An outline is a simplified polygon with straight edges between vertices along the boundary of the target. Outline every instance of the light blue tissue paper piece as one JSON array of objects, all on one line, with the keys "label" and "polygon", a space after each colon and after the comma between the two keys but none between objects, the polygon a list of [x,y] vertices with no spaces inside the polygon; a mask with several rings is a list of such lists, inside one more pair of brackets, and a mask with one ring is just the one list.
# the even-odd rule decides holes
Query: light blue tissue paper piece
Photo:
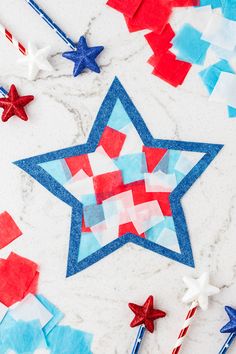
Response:
[{"label": "light blue tissue paper piece", "polygon": [[147,171],[146,161],[144,153],[133,153],[135,154],[130,154],[124,155],[116,159],[114,159],[114,162],[121,171],[124,184],[126,184],[145,179],[144,178],[144,175]]},{"label": "light blue tissue paper piece", "polygon": [[64,159],[61,159],[57,160],[46,162],[39,165],[54,178],[60,183],[63,185],[71,179],[72,177],[71,173]]},{"label": "light blue tissue paper piece", "polygon": [[211,43],[205,41],[201,39],[202,33],[200,32],[192,26],[187,23],[183,25],[172,41],[174,49],[177,51],[177,58],[184,61],[189,62],[193,64],[203,65],[206,57],[207,51]]},{"label": "light blue tissue paper piece", "polygon": [[83,233],[81,233],[80,246],[79,250],[78,261],[80,261],[83,259],[84,259],[101,248],[102,247],[99,243],[95,236],[94,237],[93,233],[87,232]]},{"label": "light blue tissue paper piece", "polygon": [[158,239],[162,231],[166,228],[168,228],[175,232],[175,228],[174,224],[173,219],[172,217],[165,217],[163,221],[160,223],[154,226],[145,232],[145,237],[149,240],[153,242],[158,243]]},{"label": "light blue tissue paper piece", "polygon": [[105,218],[102,204],[96,204],[92,205],[83,207],[84,215],[85,226],[87,227],[91,227],[97,224],[102,222]]},{"label": "light blue tissue paper piece", "polygon": [[112,128],[119,131],[121,130],[127,125],[131,122],[128,115],[123,106],[121,103],[122,102],[118,99],[113,109],[112,113],[110,117],[107,125]]},{"label": "light blue tissue paper piece", "polygon": [[81,198],[81,203],[85,206],[96,204],[96,198],[95,194],[88,194],[86,195],[81,195],[80,200]]},{"label": "light blue tissue paper piece", "polygon": [[37,298],[42,304],[53,316],[53,318],[43,327],[43,331],[45,335],[48,335],[53,328],[63,319],[64,315],[56,306],[46,299],[43,295],[39,294],[35,296],[37,297]]},{"label": "light blue tissue paper piece", "polygon": [[[211,94],[220,76],[221,72],[225,72],[234,73],[233,69],[230,65],[227,60],[221,60],[215,64],[205,69],[199,73],[199,75],[208,91],[209,94]],[[236,108],[228,106],[228,114],[229,118],[236,118]]]},{"label": "light blue tissue paper piece", "polygon": [[174,174],[175,172],[175,168],[177,161],[178,161],[181,154],[181,151],[175,150],[168,150],[166,153],[157,165],[154,170],[154,172],[162,171],[163,173],[170,174]]},{"label": "light blue tissue paper piece", "polygon": [[228,117],[231,118],[236,118],[236,108],[229,106],[228,107]]},{"label": "light blue tissue paper piece", "polygon": [[56,326],[50,333],[47,338],[50,351],[51,354],[92,354],[91,347],[92,340],[93,338],[92,334],[76,330],[68,326]]},{"label": "light blue tissue paper piece", "polygon": [[220,8],[222,5],[221,0],[200,0],[200,5],[197,5],[201,7],[204,6],[210,6],[213,8],[211,9]]},{"label": "light blue tissue paper piece", "polygon": [[178,185],[184,178],[185,176],[186,175],[178,171],[175,171],[175,175],[177,183]]},{"label": "light blue tissue paper piece", "polygon": [[222,12],[224,17],[231,20],[236,21],[236,0],[221,0],[222,4]]},{"label": "light blue tissue paper piece", "polygon": [[[160,223],[152,227],[152,228],[145,232],[145,237],[149,240],[156,243],[157,244],[170,250],[178,253],[180,252],[178,240],[175,229],[174,222],[172,217],[165,217],[165,219]],[[165,231],[164,233],[162,232]]]},{"label": "light blue tissue paper piece", "polygon": [[234,71],[230,65],[226,60],[221,60],[215,64],[210,66],[199,73],[199,75],[201,78],[204,84],[207,89],[209,94],[211,94],[220,76],[221,72],[235,73],[234,72]]},{"label": "light blue tissue paper piece", "polygon": [[21,321],[16,321],[9,315],[7,315],[1,324],[0,329],[0,336],[1,344],[5,349],[14,351],[18,354],[33,354],[37,348],[45,348],[47,347],[44,334],[41,327],[39,320],[30,321],[28,322]]}]

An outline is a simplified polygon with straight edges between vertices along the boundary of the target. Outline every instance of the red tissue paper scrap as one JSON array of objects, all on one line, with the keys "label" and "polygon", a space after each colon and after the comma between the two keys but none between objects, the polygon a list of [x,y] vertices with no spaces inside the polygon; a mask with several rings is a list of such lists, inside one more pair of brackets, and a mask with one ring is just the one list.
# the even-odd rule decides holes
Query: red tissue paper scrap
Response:
[{"label": "red tissue paper scrap", "polygon": [[126,1],[122,0],[108,0],[107,5],[108,5],[118,11],[129,17],[133,17],[135,13],[140,5],[142,1],[143,0],[130,0]]},{"label": "red tissue paper scrap", "polygon": [[22,233],[11,216],[6,211],[2,213],[0,213],[0,249],[4,248],[6,246],[11,243],[11,242],[17,238],[22,235]]},{"label": "red tissue paper scrap", "polygon": [[147,62],[153,66],[154,66],[153,74],[175,87],[182,84],[190,69],[192,65],[191,64],[181,60],[178,60],[174,54],[168,50],[172,47],[171,40],[174,38],[175,34],[169,23],[167,24],[164,29],[162,33],[158,34],[154,32],[149,33],[145,37],[153,50],[155,54]]},{"label": "red tissue paper scrap", "polygon": [[170,24],[168,23],[160,34],[154,31],[149,33],[145,35],[145,37],[148,43],[152,49],[155,55],[160,57],[161,55],[165,53],[172,47],[172,43],[171,42],[175,35],[175,33],[172,28]]},{"label": "red tissue paper scrap", "polygon": [[132,18],[126,18],[127,25],[130,32],[132,32],[145,29],[149,29],[155,31],[161,32],[165,26],[167,24],[172,11],[171,2],[170,0],[143,0],[141,4],[136,12]]},{"label": "red tissue paper scrap", "polygon": [[29,260],[14,253],[11,253],[7,259],[0,259],[0,302],[8,307],[23,299],[26,295],[30,293],[35,294],[37,290],[38,278],[39,278],[38,265],[30,260]]},{"label": "red tissue paper scrap", "polygon": [[175,87],[182,84],[190,69],[192,65],[191,64],[177,59],[175,55],[169,51],[162,55],[160,59],[155,62],[155,57],[151,57],[149,61],[150,64],[154,66],[153,74],[164,80],[170,84]]},{"label": "red tissue paper scrap", "polygon": [[178,7],[198,6],[200,2],[197,0],[119,0],[108,0],[107,5],[115,9],[124,15],[129,31],[132,32],[147,29],[154,31],[145,35],[145,37],[155,55],[149,59],[149,63],[154,66],[153,74],[175,87],[182,84],[191,67],[190,64],[176,58],[169,50],[172,46],[171,40],[174,38],[175,34],[169,23],[169,21],[173,8]]}]

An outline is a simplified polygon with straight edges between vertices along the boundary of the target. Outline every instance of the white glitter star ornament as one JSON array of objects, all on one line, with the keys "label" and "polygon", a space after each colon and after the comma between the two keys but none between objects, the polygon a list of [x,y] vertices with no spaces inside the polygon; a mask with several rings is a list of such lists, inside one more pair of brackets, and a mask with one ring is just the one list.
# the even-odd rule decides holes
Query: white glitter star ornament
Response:
[{"label": "white glitter star ornament", "polygon": [[48,60],[50,50],[50,46],[49,46],[39,49],[34,45],[34,44],[30,43],[28,45],[27,54],[21,59],[19,61],[24,64],[26,63],[28,66],[28,79],[30,80],[34,80],[37,76],[40,70],[45,71],[52,71],[53,67],[52,66]]},{"label": "white glitter star ornament", "polygon": [[201,308],[204,311],[208,309],[208,299],[209,297],[219,293],[220,289],[214,286],[209,283],[209,273],[205,272],[197,279],[195,279],[191,277],[184,277],[183,280],[186,285],[188,289],[184,296],[182,300],[185,303],[196,302]]}]

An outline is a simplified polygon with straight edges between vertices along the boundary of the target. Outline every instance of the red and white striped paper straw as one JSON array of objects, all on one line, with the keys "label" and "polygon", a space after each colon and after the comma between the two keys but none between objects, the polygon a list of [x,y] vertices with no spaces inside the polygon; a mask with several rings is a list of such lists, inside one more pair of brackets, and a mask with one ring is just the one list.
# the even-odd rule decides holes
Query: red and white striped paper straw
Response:
[{"label": "red and white striped paper straw", "polygon": [[15,39],[11,32],[8,31],[5,27],[0,24],[0,33],[2,33],[13,45],[16,49],[20,51],[23,55],[27,55],[27,50],[20,42]]},{"label": "red and white striped paper straw", "polygon": [[198,303],[195,301],[194,301],[191,306],[189,310],[182,328],[178,337],[178,339],[176,343],[172,352],[172,354],[178,354],[180,351],[185,338],[189,328],[193,320],[198,307]]}]

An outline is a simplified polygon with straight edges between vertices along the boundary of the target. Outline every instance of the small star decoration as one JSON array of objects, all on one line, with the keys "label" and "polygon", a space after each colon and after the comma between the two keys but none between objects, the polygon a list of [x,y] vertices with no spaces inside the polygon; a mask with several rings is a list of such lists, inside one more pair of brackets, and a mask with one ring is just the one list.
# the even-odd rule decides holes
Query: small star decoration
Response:
[{"label": "small star decoration", "polygon": [[131,323],[130,324],[131,327],[133,327],[144,324],[146,328],[149,332],[153,333],[154,329],[154,321],[159,318],[162,318],[166,316],[166,313],[158,309],[154,309],[153,306],[153,296],[149,296],[147,300],[145,302],[143,306],[138,305],[133,303],[129,303],[129,307],[135,315],[135,316]]},{"label": "small star decoration", "polygon": [[228,315],[230,320],[225,326],[221,328],[220,332],[223,333],[236,333],[236,309],[233,308],[228,306],[225,306],[225,311],[226,311]]},{"label": "small star decoration", "polygon": [[4,98],[0,98],[0,107],[4,109],[3,113],[2,114],[2,121],[5,122],[9,120],[12,116],[16,116],[25,121],[27,121],[28,117],[25,111],[24,107],[34,99],[34,96],[30,95],[24,96],[19,96],[19,95],[15,86],[16,85],[11,85],[10,90],[8,96]]},{"label": "small star decoration", "polygon": [[98,55],[102,52],[104,48],[103,46],[89,47],[88,47],[85,36],[81,36],[77,45],[77,49],[73,51],[63,53],[63,57],[70,60],[74,62],[74,68],[73,73],[74,77],[76,77],[80,74],[87,68],[97,73],[100,73],[100,69],[95,60]]},{"label": "small star decoration", "polygon": [[186,285],[188,289],[182,300],[183,300],[184,303],[189,303],[195,301],[203,310],[207,310],[208,306],[208,298],[213,295],[217,294],[220,290],[216,287],[209,284],[209,273],[205,272],[197,279],[195,279],[191,277],[184,277],[183,280]]},{"label": "small star decoration", "polygon": [[48,60],[48,58],[50,50],[50,46],[49,46],[39,49],[33,44],[31,43],[28,44],[27,55],[23,57],[25,58],[20,59],[21,64],[22,63],[26,63],[28,66],[28,79],[30,80],[34,80],[37,76],[40,70],[47,71],[51,71],[54,69]]}]

